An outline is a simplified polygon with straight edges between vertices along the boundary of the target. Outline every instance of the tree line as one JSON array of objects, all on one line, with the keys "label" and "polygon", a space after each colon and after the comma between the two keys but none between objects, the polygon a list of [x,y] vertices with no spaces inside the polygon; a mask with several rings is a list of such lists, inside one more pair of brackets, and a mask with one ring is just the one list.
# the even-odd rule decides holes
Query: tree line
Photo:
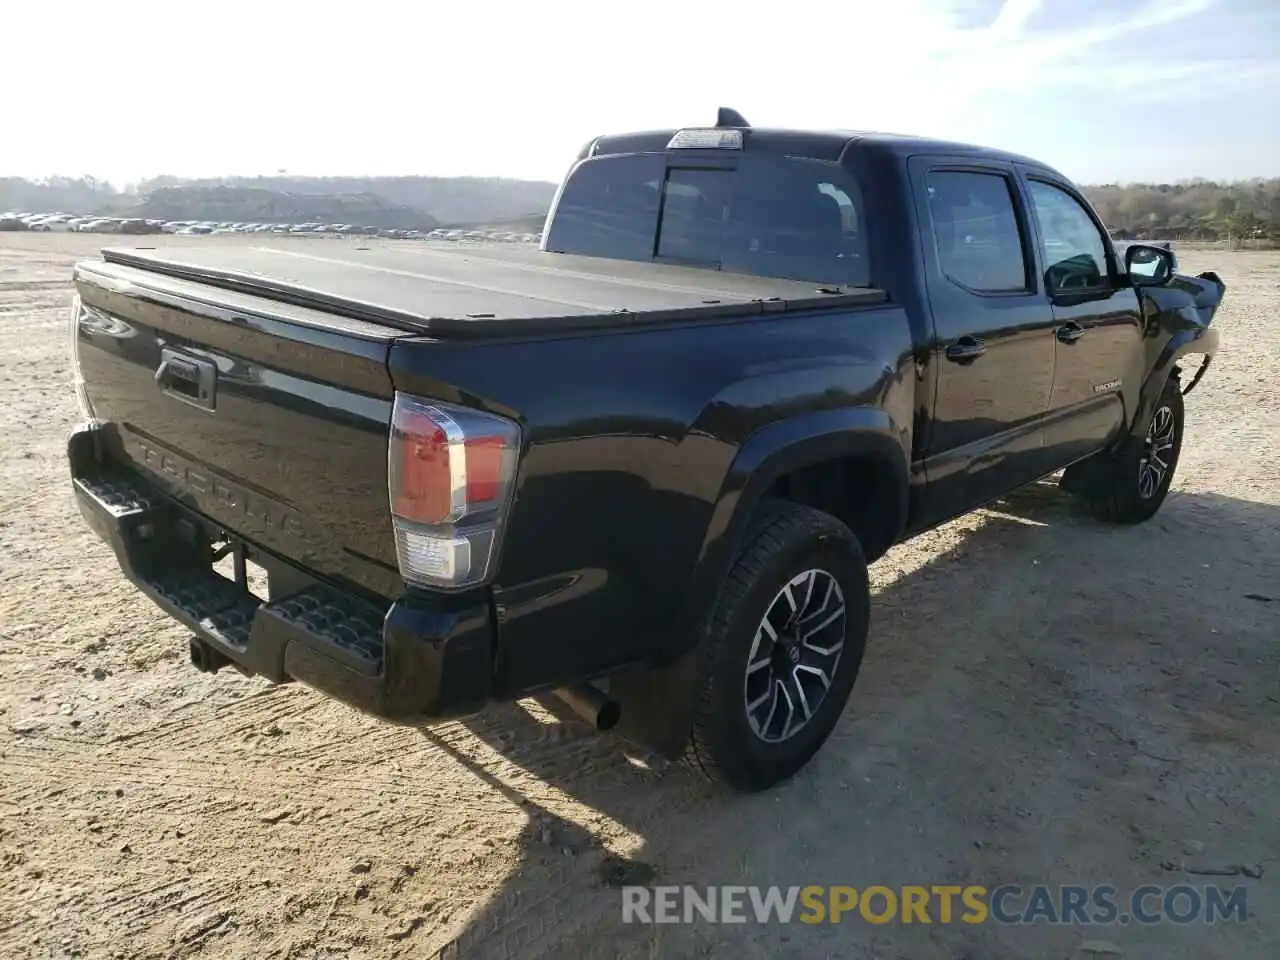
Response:
[{"label": "tree line", "polygon": [[1227,239],[1280,239],[1280,178],[1258,179],[1244,181],[1222,182],[1198,179],[1168,184],[1107,184],[1084,187],[1084,192],[1114,236],[1124,239],[1210,240]]},{"label": "tree line", "polygon": [[[434,222],[488,221],[544,214],[556,187],[550,183],[481,178],[300,178],[286,177],[201,181],[170,177],[157,178],[126,192],[93,177],[44,179],[0,178],[0,211],[111,213],[134,207],[145,208],[148,197],[170,201],[177,195],[192,209],[164,211],[182,218],[211,219],[231,217],[225,209],[204,209],[239,188],[271,200],[276,194],[296,205],[300,198],[323,193],[329,201],[349,195],[351,207],[366,208],[384,204],[401,216],[406,208],[432,214]],[[1194,179],[1164,184],[1100,184],[1082,188],[1108,228],[1120,239],[1198,240],[1280,238],[1280,177],[1229,182]]]},{"label": "tree line", "polygon": [[291,218],[425,228],[443,225],[480,223],[546,214],[557,186],[549,182],[473,177],[300,177],[281,175],[268,177],[209,179],[158,177],[124,188],[90,177],[54,177],[38,180],[0,177],[0,212],[55,213],[173,219],[291,222]]}]

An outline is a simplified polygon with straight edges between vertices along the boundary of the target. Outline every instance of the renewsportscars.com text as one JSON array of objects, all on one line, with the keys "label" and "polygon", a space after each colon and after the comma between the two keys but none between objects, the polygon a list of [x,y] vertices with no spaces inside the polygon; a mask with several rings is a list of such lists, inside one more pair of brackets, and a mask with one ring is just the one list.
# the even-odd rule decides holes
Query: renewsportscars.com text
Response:
[{"label": "renewsportscars.com text", "polygon": [[860,889],[849,886],[690,886],[622,887],[622,920],[626,923],[826,923],[1019,924],[1138,925],[1243,922],[1248,918],[1246,887],[1184,886],[1141,886],[1124,896],[1113,886],[1031,886],[1004,885],[996,887],[945,885],[888,887],[877,885]]}]

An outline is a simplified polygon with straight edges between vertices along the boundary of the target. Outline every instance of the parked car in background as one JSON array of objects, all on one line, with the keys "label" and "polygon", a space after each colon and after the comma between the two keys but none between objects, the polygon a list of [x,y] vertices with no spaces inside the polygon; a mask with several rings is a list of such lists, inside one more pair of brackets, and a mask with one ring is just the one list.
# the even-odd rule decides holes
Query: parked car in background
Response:
[{"label": "parked car in background", "polygon": [[148,235],[160,232],[151,222],[145,219],[124,219],[119,225],[119,232],[123,234],[136,235]]},{"label": "parked car in background", "polygon": [[77,227],[77,232],[103,233],[115,234],[120,232],[121,223],[113,219],[103,218],[97,218],[82,223]]},{"label": "parked car in background", "polygon": [[57,214],[48,216],[40,217],[30,220],[28,224],[30,229],[37,232],[71,232],[75,229],[72,215],[66,214]]}]

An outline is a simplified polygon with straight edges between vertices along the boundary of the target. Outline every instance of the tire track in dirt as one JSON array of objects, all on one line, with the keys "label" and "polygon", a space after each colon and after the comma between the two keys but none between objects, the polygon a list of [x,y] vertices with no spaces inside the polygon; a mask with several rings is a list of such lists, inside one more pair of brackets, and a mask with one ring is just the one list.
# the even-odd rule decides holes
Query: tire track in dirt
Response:
[{"label": "tire track in dirt", "polygon": [[[64,739],[39,747],[20,741],[0,758],[0,772],[9,783],[37,781],[25,792],[4,790],[4,801],[18,808],[31,802],[52,787],[65,789],[85,781],[121,783],[154,791],[172,790],[180,797],[184,792],[200,786],[229,790],[247,801],[269,801],[285,793],[311,794],[318,803],[335,803],[355,799],[446,803],[469,797],[470,791],[458,783],[439,783],[433,778],[417,778],[394,771],[391,758],[359,761],[358,773],[344,773],[316,767],[300,768],[271,755],[191,756],[173,757],[164,753],[134,750],[103,752]],[[343,769],[357,757],[337,754],[332,765]],[[488,804],[495,808],[506,805],[494,800]]]}]

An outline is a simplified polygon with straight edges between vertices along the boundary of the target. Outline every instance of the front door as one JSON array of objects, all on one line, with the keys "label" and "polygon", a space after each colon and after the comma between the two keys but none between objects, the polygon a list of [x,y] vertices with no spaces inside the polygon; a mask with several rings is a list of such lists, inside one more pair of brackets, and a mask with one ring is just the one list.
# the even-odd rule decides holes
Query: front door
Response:
[{"label": "front door", "polygon": [[1043,423],[1051,392],[1054,351],[1052,310],[1036,279],[1031,233],[1012,165],[918,156],[911,161],[912,183],[923,242],[924,275],[936,333],[928,367],[935,372],[933,416],[927,426],[923,467],[927,480],[913,527],[929,526],[980,505],[1044,474]]},{"label": "front door", "polygon": [[1124,429],[1127,410],[1136,409],[1143,371],[1141,314],[1137,293],[1117,263],[1110,240],[1090,208],[1068,184],[1027,169],[1024,182],[1034,218],[1040,264],[1054,317],[1055,339],[1054,379],[1045,429],[1045,446],[1051,469],[1065,466],[1104,447]]}]

